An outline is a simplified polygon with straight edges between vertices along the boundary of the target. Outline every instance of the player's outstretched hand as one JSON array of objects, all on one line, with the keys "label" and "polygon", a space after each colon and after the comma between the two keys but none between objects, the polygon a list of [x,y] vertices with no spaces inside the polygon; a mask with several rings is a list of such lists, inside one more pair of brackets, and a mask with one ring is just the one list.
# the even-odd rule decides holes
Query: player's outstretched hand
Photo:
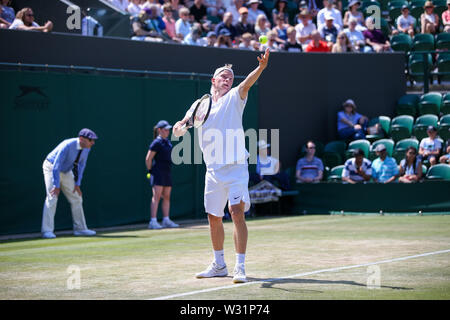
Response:
[{"label": "player's outstretched hand", "polygon": [[184,123],[183,121],[178,121],[173,127],[173,134],[177,137],[179,137],[185,134],[187,130],[188,129],[183,129]]},{"label": "player's outstretched hand", "polygon": [[270,53],[270,49],[268,47],[263,55],[262,53],[260,56],[261,57],[257,57],[259,64],[260,67],[264,69],[267,67],[268,62]]}]

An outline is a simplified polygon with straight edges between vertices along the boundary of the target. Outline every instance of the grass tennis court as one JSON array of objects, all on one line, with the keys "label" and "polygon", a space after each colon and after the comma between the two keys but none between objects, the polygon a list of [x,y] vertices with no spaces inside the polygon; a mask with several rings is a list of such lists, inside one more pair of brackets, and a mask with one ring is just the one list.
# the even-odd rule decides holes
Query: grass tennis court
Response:
[{"label": "grass tennis court", "polygon": [[[208,227],[205,221],[183,225],[181,229],[148,230],[144,227],[125,230],[98,232],[98,236],[91,238],[77,238],[70,236],[60,236],[54,240],[33,239],[0,241],[0,299],[151,299],[169,297],[176,299],[261,299],[265,300],[316,299],[450,299],[450,251],[444,251],[450,249],[450,216],[339,216],[317,215],[268,218],[256,218],[248,220],[249,240],[246,264],[247,277],[253,282],[242,285],[232,285],[231,277],[211,279],[195,279],[194,274],[204,269],[212,259]],[[225,252],[228,269],[232,271],[235,259],[232,237],[232,222],[225,224]],[[373,276],[373,267],[361,266],[372,262],[379,272],[380,289],[367,288],[368,277]],[[79,271],[80,289],[68,289],[69,266]],[[414,257],[426,253],[433,254]]]}]

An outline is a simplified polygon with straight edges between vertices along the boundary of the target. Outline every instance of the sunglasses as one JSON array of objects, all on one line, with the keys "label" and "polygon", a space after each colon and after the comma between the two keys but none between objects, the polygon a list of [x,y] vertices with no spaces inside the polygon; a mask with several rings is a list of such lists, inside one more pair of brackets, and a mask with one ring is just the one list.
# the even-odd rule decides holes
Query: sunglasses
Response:
[{"label": "sunglasses", "polygon": [[30,17],[34,17],[34,14],[26,14],[26,16]]}]

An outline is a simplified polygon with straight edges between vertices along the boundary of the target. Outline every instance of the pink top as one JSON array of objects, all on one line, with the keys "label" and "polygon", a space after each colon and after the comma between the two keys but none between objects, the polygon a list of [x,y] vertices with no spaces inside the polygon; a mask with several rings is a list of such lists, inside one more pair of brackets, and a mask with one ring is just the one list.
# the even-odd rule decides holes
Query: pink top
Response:
[{"label": "pink top", "polygon": [[447,10],[443,12],[442,15],[443,24],[450,24],[450,10]]},{"label": "pink top", "polygon": [[167,17],[163,17],[162,20],[164,21],[166,28],[167,29],[165,29],[168,35],[172,38],[174,38],[176,36],[175,27],[175,20],[172,19],[170,22],[167,19]]}]

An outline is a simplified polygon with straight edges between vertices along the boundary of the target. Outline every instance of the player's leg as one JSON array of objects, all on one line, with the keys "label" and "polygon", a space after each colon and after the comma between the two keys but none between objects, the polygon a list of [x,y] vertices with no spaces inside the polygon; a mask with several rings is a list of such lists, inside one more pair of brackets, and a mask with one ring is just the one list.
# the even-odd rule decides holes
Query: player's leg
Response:
[{"label": "player's leg", "polygon": [[245,219],[245,202],[242,201],[238,204],[228,206],[230,211],[234,227],[233,233],[233,237],[235,246],[236,256],[236,265],[235,263],[233,282],[238,283],[247,282],[245,271],[245,256],[247,247],[248,235],[248,231]]},{"label": "player's leg", "polygon": [[162,223],[162,227],[167,228],[174,228],[179,227],[179,225],[170,220],[169,216],[170,210],[170,198],[172,187],[170,186],[164,186],[162,192],[162,199],[163,197],[162,205],[163,219]]},{"label": "player's leg", "polygon": [[44,180],[46,188],[46,198],[44,202],[43,210],[42,225],[41,230],[43,238],[55,238],[54,231],[54,218],[56,210],[57,205],[58,197],[51,194],[51,190],[53,189],[53,174],[52,169],[53,167],[50,162],[44,160],[43,167]]},{"label": "player's leg", "polygon": [[155,185],[154,184],[152,188],[153,194],[151,202],[150,209],[151,214],[150,221],[148,228],[151,229],[161,229],[162,227],[157,221],[157,213],[161,196],[162,196],[163,186]]}]

